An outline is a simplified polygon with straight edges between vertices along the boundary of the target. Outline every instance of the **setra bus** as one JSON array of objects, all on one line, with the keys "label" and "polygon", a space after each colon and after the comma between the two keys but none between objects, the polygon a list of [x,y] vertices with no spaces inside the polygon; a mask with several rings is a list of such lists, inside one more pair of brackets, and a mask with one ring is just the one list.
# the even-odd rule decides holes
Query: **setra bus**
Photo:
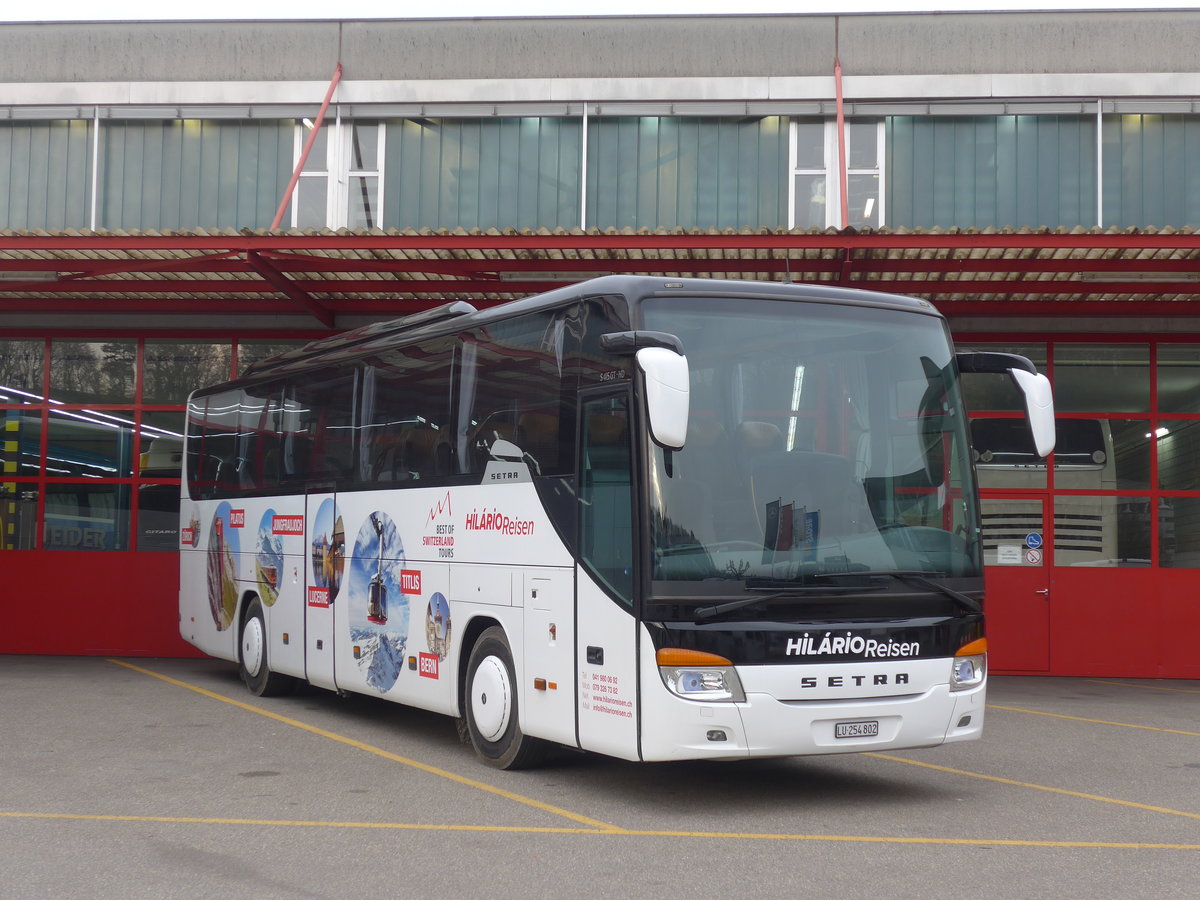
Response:
[{"label": "setra bus", "polygon": [[554,744],[631,760],[730,759],[920,747],[978,738],[983,724],[986,664],[979,508],[959,372],[1009,372],[1023,393],[1039,454],[1054,444],[1049,384],[1025,358],[995,353],[954,354],[944,318],[924,300],[822,286],[608,276],[480,311],[463,301],[327,338],[253,366],[236,381],[196,391],[189,399],[181,510],[181,633],[207,654],[235,662],[255,695],[281,693],[301,679],[324,688],[365,693],[457,717],[461,734],[485,763],[507,769],[532,765]]}]

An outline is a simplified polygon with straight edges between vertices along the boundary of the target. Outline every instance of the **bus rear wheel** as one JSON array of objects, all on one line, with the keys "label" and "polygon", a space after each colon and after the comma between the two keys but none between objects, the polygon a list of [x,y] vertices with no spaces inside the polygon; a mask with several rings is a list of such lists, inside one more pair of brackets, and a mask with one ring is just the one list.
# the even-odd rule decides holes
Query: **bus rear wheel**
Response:
[{"label": "bus rear wheel", "polygon": [[259,599],[255,596],[248,605],[243,619],[239,640],[239,665],[242,679],[250,691],[257,696],[276,696],[289,693],[295,688],[295,680],[292,676],[271,672],[269,667],[267,634],[263,609]]},{"label": "bus rear wheel", "polygon": [[463,717],[470,742],[478,757],[487,764],[500,769],[516,769],[532,767],[544,758],[546,746],[543,741],[523,735],[518,723],[518,705],[515,674],[511,651],[504,630],[494,625],[483,632],[472,648],[466,672],[466,688]]}]

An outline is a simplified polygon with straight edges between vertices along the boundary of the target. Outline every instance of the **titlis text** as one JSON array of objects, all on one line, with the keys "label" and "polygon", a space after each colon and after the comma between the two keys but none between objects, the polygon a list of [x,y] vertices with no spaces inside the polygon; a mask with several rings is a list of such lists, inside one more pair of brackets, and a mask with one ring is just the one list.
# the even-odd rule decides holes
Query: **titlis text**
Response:
[{"label": "titlis text", "polygon": [[890,638],[886,641],[881,641],[848,632],[843,635],[837,635],[827,631],[823,636],[813,636],[806,633],[800,637],[787,639],[785,654],[789,656],[857,655],[864,658],[874,658],[879,659],[901,657],[917,657],[920,652],[920,642],[898,642]]}]

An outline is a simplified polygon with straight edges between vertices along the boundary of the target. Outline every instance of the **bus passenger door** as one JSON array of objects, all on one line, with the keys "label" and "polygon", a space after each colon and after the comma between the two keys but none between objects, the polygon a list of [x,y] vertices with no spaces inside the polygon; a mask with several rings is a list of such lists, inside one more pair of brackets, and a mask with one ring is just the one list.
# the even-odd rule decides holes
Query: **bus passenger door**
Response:
[{"label": "bus passenger door", "polygon": [[629,394],[625,391],[582,398],[579,476],[580,540],[576,590],[579,746],[626,759],[638,759],[637,626],[633,611],[635,535],[633,511],[631,422]]},{"label": "bus passenger door", "polygon": [[1048,499],[1044,493],[1031,494],[1027,497],[989,496],[985,493],[981,501],[985,571],[985,608],[990,670],[998,672],[1044,672],[1049,670],[1050,579],[1049,536],[1046,528]]},{"label": "bus passenger door", "polygon": [[320,687],[336,689],[334,670],[334,605],[337,601],[344,573],[346,548],[343,521],[333,493],[308,494],[306,503],[307,541],[306,547],[305,632],[305,667],[308,681]]}]

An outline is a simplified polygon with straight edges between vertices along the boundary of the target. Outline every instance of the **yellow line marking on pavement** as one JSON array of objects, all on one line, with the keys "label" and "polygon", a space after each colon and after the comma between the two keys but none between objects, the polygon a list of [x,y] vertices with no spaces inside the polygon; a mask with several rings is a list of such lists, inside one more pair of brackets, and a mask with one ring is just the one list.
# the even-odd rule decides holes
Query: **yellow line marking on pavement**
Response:
[{"label": "yellow line marking on pavement", "polygon": [[1116,681],[1111,681],[1096,679],[1085,679],[1091,683],[1113,686],[1120,686],[1138,689],[1168,692],[1200,694],[1200,688],[1178,688],[1168,687],[1152,684],[1138,684]]},{"label": "yellow line marking on pavement", "polygon": [[1144,804],[1108,797],[1027,782],[947,767],[877,752],[868,752],[863,755],[907,764],[945,773],[958,775],[1082,799],[1128,807],[1141,810],[1200,820],[1200,814]]},{"label": "yellow line marking on pavement", "polygon": [[1161,733],[1200,737],[1200,733],[1173,729],[1169,729],[1129,723],[1081,717],[1055,713],[991,704],[987,704],[988,709],[994,709],[1056,718],[1087,723],[1113,726],[1152,731]]},{"label": "yellow line marking on pavement", "polygon": [[450,772],[317,727],[222,695],[198,686],[116,659],[108,659],[109,662],[219,701],[386,759],[528,806],[604,831],[620,831],[614,826],[543,802],[532,798]]},{"label": "yellow line marking on pavement", "polygon": [[1200,851],[1200,844],[1046,840],[947,838],[886,836],[645,830],[610,828],[589,828],[392,823],[148,816],[53,813],[0,812],[0,818],[116,822],[343,829],[553,834],[612,837],[653,837],[855,843],[926,845],[1038,847],[1043,848],[1077,848]]}]

